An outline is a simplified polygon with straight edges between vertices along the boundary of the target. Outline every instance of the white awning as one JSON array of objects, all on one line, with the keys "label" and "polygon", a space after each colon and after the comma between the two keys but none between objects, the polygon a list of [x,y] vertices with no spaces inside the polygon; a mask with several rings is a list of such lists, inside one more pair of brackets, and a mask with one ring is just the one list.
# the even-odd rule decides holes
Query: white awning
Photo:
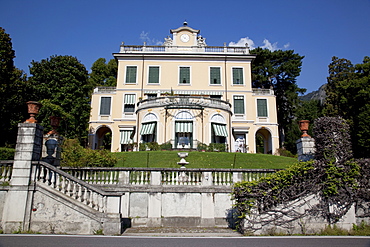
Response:
[{"label": "white awning", "polygon": [[175,125],[175,132],[178,133],[192,133],[193,129],[193,123],[191,122],[176,122]]},{"label": "white awning", "polygon": [[226,128],[226,125],[217,124],[213,123],[212,126],[213,124],[213,129],[216,136],[220,136],[227,137],[228,135]]},{"label": "white awning", "polygon": [[131,130],[122,130],[124,131],[120,131],[120,144],[128,144],[132,143],[131,134],[132,136],[133,131]]},{"label": "white awning", "polygon": [[131,105],[135,104],[135,95],[133,94],[125,94],[124,103],[127,104]]},{"label": "white awning", "polygon": [[152,123],[143,123],[142,126],[140,133],[140,135],[149,135],[154,133],[156,123],[154,122],[150,122]]}]

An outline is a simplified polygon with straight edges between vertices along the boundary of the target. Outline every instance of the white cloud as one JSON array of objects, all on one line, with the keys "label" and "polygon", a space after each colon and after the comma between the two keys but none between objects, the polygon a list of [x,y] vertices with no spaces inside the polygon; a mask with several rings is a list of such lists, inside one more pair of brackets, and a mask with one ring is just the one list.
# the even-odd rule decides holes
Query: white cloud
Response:
[{"label": "white cloud", "polygon": [[277,44],[277,42],[276,42],[272,44],[269,40],[265,39],[264,38],[263,44],[265,45],[261,46],[261,48],[266,49],[266,48],[270,50],[270,51],[274,51],[278,49]]},{"label": "white cloud", "polygon": [[151,39],[149,36],[149,32],[142,31],[140,35],[140,40],[141,38],[142,42],[146,42],[148,46],[149,45],[161,45],[164,43],[160,41],[155,39],[156,38]]},{"label": "white cloud", "polygon": [[254,41],[248,37],[243,37],[245,38],[241,38],[239,41],[235,42],[231,42],[230,41],[229,46],[234,46],[243,47],[247,43],[250,49],[255,49],[256,47],[260,47],[264,49],[268,49],[272,51],[278,50],[281,49],[286,49],[291,45],[288,43],[283,46],[283,48],[278,47],[278,42],[272,43],[267,39],[264,39],[263,41],[263,45],[256,45]]},{"label": "white cloud", "polygon": [[244,37],[246,38],[241,38],[239,41],[235,42],[230,42],[229,45],[230,46],[244,47],[247,42],[249,48],[252,49],[256,48],[253,40],[248,37]]}]

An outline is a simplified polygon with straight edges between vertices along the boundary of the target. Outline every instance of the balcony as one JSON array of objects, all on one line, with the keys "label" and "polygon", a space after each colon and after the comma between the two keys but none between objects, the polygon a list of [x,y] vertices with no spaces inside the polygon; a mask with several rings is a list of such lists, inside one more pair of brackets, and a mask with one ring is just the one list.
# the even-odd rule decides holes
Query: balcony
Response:
[{"label": "balcony", "polygon": [[100,93],[104,94],[111,93],[116,93],[116,87],[97,87],[94,89],[94,93]]},{"label": "balcony", "polygon": [[252,91],[253,89],[253,94],[256,95],[274,95],[274,90],[272,89],[267,89],[253,88]]},{"label": "balcony", "polygon": [[248,47],[237,47],[215,46],[207,46],[203,47],[195,46],[145,46],[147,45],[141,46],[132,46],[120,45],[120,53],[145,53],[143,52],[150,53],[150,52],[157,53],[184,53],[182,52],[189,53],[207,53],[220,54],[224,53],[231,54],[246,54],[246,55],[250,54]]},{"label": "balcony", "polygon": [[169,96],[165,97],[160,97],[148,99],[143,100],[137,103],[137,112],[144,109],[162,107],[166,109],[199,109],[201,110],[206,108],[210,108],[222,110],[226,111],[231,113],[231,105],[229,102],[217,99],[208,98],[204,97],[192,96]]}]

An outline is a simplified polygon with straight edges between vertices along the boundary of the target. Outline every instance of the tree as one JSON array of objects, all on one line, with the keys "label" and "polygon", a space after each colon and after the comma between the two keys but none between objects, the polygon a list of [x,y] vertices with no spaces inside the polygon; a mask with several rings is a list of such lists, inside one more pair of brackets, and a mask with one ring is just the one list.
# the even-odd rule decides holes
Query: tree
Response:
[{"label": "tree", "polygon": [[370,80],[370,57],[365,57],[362,64],[357,64],[354,66],[348,59],[333,57],[332,62],[329,66],[328,88],[326,88],[327,98],[325,105],[325,114],[328,116],[340,116],[346,120],[350,126],[351,136],[353,143],[354,153],[355,157],[370,157],[370,130],[368,127],[370,124],[370,90],[369,86]]},{"label": "tree", "polygon": [[68,56],[51,56],[50,59],[43,59],[41,62],[31,61],[30,73],[32,76],[28,79],[32,85],[34,100],[42,101],[45,105],[41,110],[38,120],[45,128],[50,128],[49,117],[55,114],[62,115],[63,119],[59,132],[67,138],[79,138],[80,141],[87,136],[88,124],[90,113],[90,99],[93,87],[88,81],[88,73],[84,65],[79,62],[76,57]]},{"label": "tree", "polygon": [[292,140],[290,139],[295,137],[288,132],[293,131],[296,124],[294,120],[294,112],[299,102],[298,97],[298,93],[304,93],[305,89],[299,88],[296,83],[296,78],[300,75],[303,56],[298,55],[292,50],[283,51],[279,50],[273,52],[267,49],[257,48],[250,52],[257,55],[257,56],[252,65],[252,79],[253,87],[262,88],[273,88],[276,96],[279,129],[280,141],[280,145],[286,147],[289,151],[288,147],[290,142],[295,144],[296,139]]},{"label": "tree", "polygon": [[98,86],[116,86],[117,76],[118,67],[117,63],[115,59],[111,59],[106,65],[106,59],[104,58],[98,58],[93,64],[91,68],[91,72],[89,76],[89,80],[93,85]]},{"label": "tree", "polygon": [[0,138],[0,146],[14,146],[15,144],[17,132],[17,124],[25,119],[26,109],[25,103],[27,100],[28,86],[26,76],[23,71],[15,68],[13,60],[15,57],[15,52],[12,47],[12,43],[9,34],[5,33],[4,29],[0,27],[0,112],[2,121],[0,121],[0,128],[2,131]]},{"label": "tree", "polygon": [[332,61],[329,65],[329,77],[327,78],[327,82],[326,92],[327,96],[325,102],[325,109],[324,111],[326,116],[330,116],[334,117],[335,116],[342,115],[344,109],[347,102],[346,94],[345,96],[343,90],[346,84],[353,78],[354,74],[354,67],[350,60],[344,59],[340,59],[336,56],[332,57]]}]

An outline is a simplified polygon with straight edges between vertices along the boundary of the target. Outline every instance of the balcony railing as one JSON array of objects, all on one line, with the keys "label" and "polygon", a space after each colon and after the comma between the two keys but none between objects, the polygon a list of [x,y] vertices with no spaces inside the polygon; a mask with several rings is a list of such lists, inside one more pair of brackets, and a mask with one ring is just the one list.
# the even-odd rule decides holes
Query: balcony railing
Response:
[{"label": "balcony railing", "polygon": [[94,93],[116,93],[116,87],[97,87],[94,89]]},{"label": "balcony railing", "polygon": [[274,90],[272,89],[267,89],[253,88],[252,91],[253,89],[253,94],[258,95],[274,95]]},{"label": "balcony railing", "polygon": [[231,105],[229,102],[217,99],[203,97],[195,96],[169,96],[167,97],[161,97],[146,99],[139,102],[137,104],[138,107],[137,110],[138,111],[145,109],[152,108],[161,107],[169,109],[182,109],[180,108],[198,109],[211,108],[223,110],[231,112]]},{"label": "balcony railing", "polygon": [[203,53],[222,53],[243,54],[249,54],[249,48],[247,47],[237,47],[215,46],[208,46],[204,47],[192,46],[133,46],[121,45],[120,48],[120,53],[136,53],[151,52],[176,53],[180,52]]}]

